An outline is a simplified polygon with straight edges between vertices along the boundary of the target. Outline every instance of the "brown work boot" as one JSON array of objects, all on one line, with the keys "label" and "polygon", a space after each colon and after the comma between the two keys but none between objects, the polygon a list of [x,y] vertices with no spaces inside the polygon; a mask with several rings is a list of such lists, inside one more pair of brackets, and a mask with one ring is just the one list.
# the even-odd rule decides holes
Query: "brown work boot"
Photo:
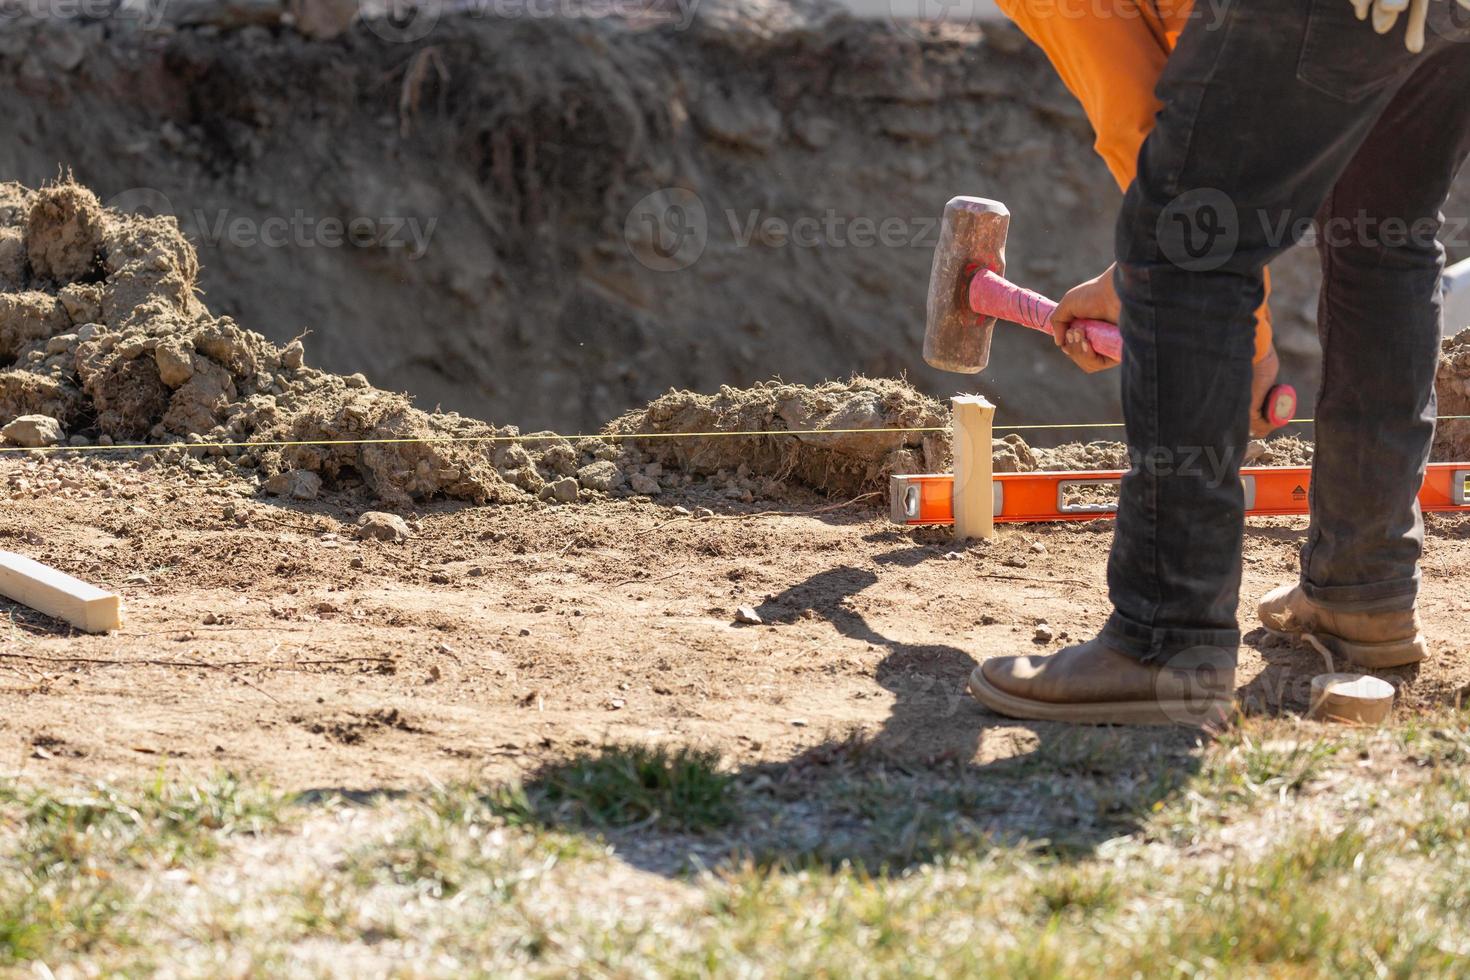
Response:
[{"label": "brown work boot", "polygon": [[1189,654],[1163,666],[1150,665],[1106,647],[1096,640],[1049,655],[993,658],[974,669],[969,680],[969,691],[977,700],[994,711],[1015,718],[1093,724],[1212,726],[1223,722],[1231,712],[1234,687],[1234,665],[1226,656]]},{"label": "brown work boot", "polygon": [[1258,613],[1262,625],[1274,635],[1293,637],[1311,633],[1329,650],[1356,665],[1370,670],[1403,666],[1425,660],[1428,654],[1415,609],[1378,612],[1341,612],[1322,607],[1307,597],[1298,585],[1286,585],[1270,592],[1259,602]]}]

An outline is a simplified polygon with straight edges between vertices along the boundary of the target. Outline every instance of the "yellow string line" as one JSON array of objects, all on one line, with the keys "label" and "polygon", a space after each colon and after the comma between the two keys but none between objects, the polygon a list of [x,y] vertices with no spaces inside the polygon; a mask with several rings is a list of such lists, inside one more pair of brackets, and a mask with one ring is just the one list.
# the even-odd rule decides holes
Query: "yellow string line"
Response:
[{"label": "yellow string line", "polygon": [[[106,445],[27,447],[0,447],[0,454],[12,453],[101,452],[152,451],[175,448],[190,451],[217,448],[239,448],[243,449],[421,444],[453,444],[576,441],[591,439],[614,441],[697,438],[803,436],[850,434],[881,434],[950,432],[950,426],[911,427],[844,428],[807,430],[764,430],[572,434],[549,433],[521,435],[407,437],[389,437],[325,440],[295,440],[176,443],[141,443]],[[994,431],[1047,430],[1081,428],[1121,428],[1123,422],[1070,422],[1045,424],[994,425]],[[1470,415],[1437,416],[1438,421],[1468,420]],[[1290,419],[1287,424],[1314,424],[1315,418]]]}]

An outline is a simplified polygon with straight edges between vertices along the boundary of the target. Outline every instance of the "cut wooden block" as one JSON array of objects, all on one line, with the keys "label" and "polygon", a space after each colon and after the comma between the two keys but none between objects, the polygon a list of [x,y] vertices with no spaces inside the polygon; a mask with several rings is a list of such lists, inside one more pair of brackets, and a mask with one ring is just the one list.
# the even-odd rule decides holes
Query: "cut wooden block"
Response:
[{"label": "cut wooden block", "polygon": [[50,616],[64,621],[85,632],[101,633],[116,629],[121,625],[121,604],[118,596],[21,555],[0,550],[0,595]]},{"label": "cut wooden block", "polygon": [[952,400],[952,437],[955,473],[954,477],[953,506],[956,540],[975,538],[988,539],[994,537],[994,512],[992,428],[995,406],[980,396],[954,396]]},{"label": "cut wooden block", "polygon": [[1392,685],[1382,679],[1364,674],[1330,673],[1314,676],[1311,686],[1311,706],[1309,717],[1320,720],[1372,725],[1377,725],[1387,719],[1392,708],[1395,691]]}]

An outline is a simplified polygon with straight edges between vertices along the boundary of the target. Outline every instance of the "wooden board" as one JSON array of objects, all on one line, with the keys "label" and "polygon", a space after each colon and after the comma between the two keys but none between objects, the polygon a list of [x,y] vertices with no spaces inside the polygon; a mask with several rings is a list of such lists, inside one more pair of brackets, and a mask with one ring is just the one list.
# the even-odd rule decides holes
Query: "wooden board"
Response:
[{"label": "wooden board", "polygon": [[1380,678],[1364,674],[1333,673],[1318,675],[1312,679],[1310,717],[1314,719],[1359,724],[1376,725],[1386,720],[1392,709],[1395,692],[1393,686]]},{"label": "wooden board", "polygon": [[981,396],[955,396],[952,400],[952,438],[955,467],[953,501],[956,539],[963,541],[972,538],[991,539],[994,535],[993,455],[992,437],[994,406]]},{"label": "wooden board", "polygon": [[45,614],[64,621],[85,632],[101,633],[116,629],[121,625],[121,604],[118,596],[21,555],[0,550],[0,595]]}]

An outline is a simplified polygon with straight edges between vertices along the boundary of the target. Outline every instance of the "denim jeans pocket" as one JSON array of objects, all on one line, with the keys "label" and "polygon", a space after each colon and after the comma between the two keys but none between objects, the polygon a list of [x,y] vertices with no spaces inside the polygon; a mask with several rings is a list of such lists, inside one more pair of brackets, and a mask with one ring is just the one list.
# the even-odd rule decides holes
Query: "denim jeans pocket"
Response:
[{"label": "denim jeans pocket", "polygon": [[1310,0],[1310,10],[1297,72],[1299,81],[1338,100],[1349,103],[1359,102],[1408,74],[1413,69],[1415,56],[1409,53],[1404,44],[1404,16],[1400,18],[1395,30],[1386,35],[1377,34],[1370,22],[1358,22],[1352,3],[1347,0]]}]

